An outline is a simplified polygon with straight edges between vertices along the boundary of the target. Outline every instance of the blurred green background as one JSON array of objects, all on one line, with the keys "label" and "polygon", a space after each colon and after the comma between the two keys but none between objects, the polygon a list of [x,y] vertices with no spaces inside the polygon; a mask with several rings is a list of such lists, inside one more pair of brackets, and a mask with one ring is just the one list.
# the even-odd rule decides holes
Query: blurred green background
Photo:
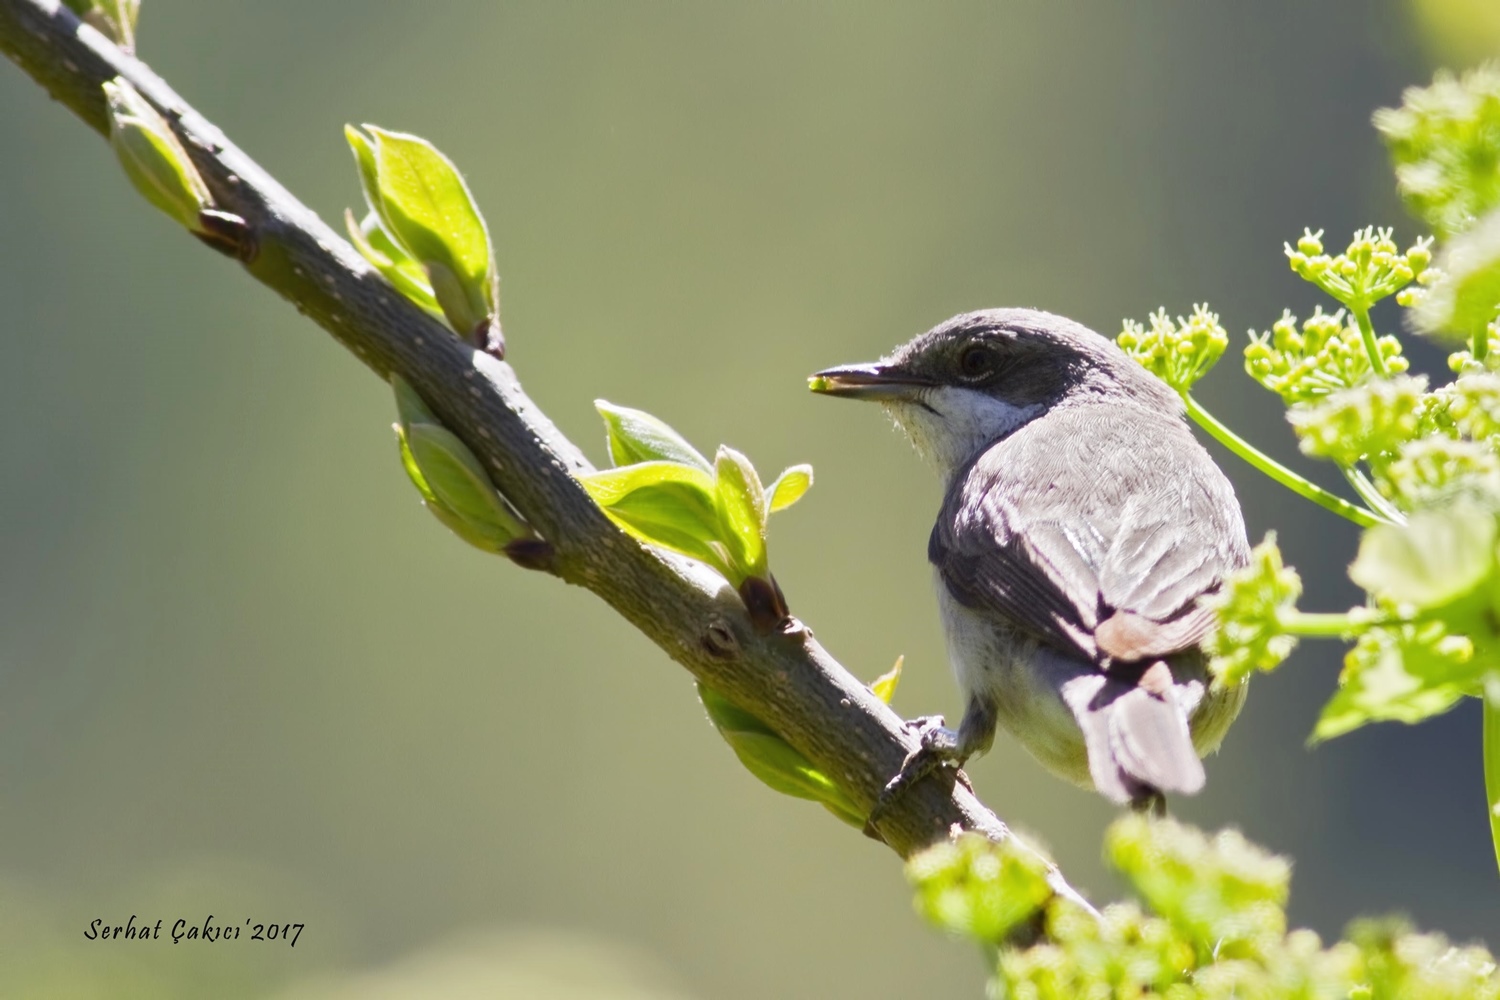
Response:
[{"label": "blurred green background", "polygon": [[[49,997],[690,996],[696,997],[979,995],[980,959],[917,922],[895,857],[809,806],[755,784],[708,726],[687,675],[588,594],[469,551],[422,511],[396,460],[389,392],[324,334],[146,206],[95,137],[7,62],[0,76],[0,995]],[[1500,51],[1488,0],[1292,3],[667,3],[144,0],[141,55],[327,220],[359,199],[342,123],[367,121],[428,136],[464,168],[496,235],[510,353],[530,392],[564,430],[603,457],[594,397],[652,409],[705,448],[728,441],[769,469],[810,460],[819,485],[772,529],[772,560],[794,608],[849,667],[869,679],[906,653],[902,713],[957,712],[924,558],[939,487],[875,411],[810,396],[803,376],[827,364],[868,359],[955,312],[1002,303],[1048,307],[1113,334],[1122,317],[1209,300],[1236,336],[1317,300],[1287,269],[1280,246],[1310,224],[1337,237],[1367,222],[1395,223],[1403,243],[1419,232],[1401,211],[1368,115],[1440,65]],[[1209,827],[1231,824],[1296,860],[1292,917],[1330,935],[1357,913],[1405,910],[1424,925],[1500,945],[1500,892],[1485,821],[1474,706],[1420,727],[1377,726],[1312,750],[1302,743],[1339,670],[1340,649],[1318,643],[1262,681],[1186,818]],[[1075,883],[1106,900],[1118,887],[1098,860],[1107,804],[1055,780],[1006,743],[970,770],[986,802],[1052,847]],[[1256,539],[1273,527],[1308,582],[1307,608],[1347,607],[1355,528],[1268,484],[1220,450]],[[129,917],[306,922],[299,945],[87,942],[88,922]],[[1300,464],[1275,400],[1243,377],[1232,354],[1200,389],[1204,401],[1272,453]],[[1440,372],[1442,351],[1418,345],[1418,367]]]}]

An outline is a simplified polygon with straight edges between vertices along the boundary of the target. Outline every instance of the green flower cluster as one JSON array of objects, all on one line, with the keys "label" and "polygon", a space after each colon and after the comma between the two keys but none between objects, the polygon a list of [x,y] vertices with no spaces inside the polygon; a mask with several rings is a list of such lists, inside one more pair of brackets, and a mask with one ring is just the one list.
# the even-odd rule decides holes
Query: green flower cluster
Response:
[{"label": "green flower cluster", "polygon": [[[990,995],[1017,1000],[1061,1000],[1162,997],[1171,1000],[1279,1000],[1283,998],[1397,1000],[1489,1000],[1500,998],[1500,975],[1491,956],[1481,948],[1452,948],[1441,936],[1416,934],[1400,922],[1365,922],[1352,925],[1348,940],[1326,947],[1313,931],[1285,929],[1290,865],[1229,830],[1212,837],[1176,822],[1132,816],[1117,821],[1107,833],[1106,856],[1134,887],[1150,909],[1129,903],[1110,906],[1098,915],[1048,893],[1043,869],[1020,850],[971,834],[929,849],[908,862],[908,875],[917,888],[917,909],[940,927],[998,949]],[[1041,941],[1022,948],[1015,943],[1020,931],[1041,932]]]},{"label": "green flower cluster", "polygon": [[1356,231],[1346,250],[1337,256],[1329,256],[1324,252],[1321,229],[1316,233],[1306,230],[1294,249],[1289,243],[1285,249],[1292,271],[1355,311],[1366,311],[1376,302],[1403,289],[1426,270],[1432,259],[1430,238],[1419,239],[1403,254],[1392,238],[1393,229],[1367,227]]},{"label": "green flower cluster", "polygon": [[1393,452],[1419,435],[1427,408],[1425,378],[1402,375],[1387,379],[1373,379],[1353,388],[1333,393],[1317,404],[1298,406],[1289,411],[1288,417],[1304,453],[1330,459],[1344,466],[1351,466],[1363,459]]},{"label": "green flower cluster", "polygon": [[1500,367],[1500,337],[1500,321],[1489,323],[1485,340],[1485,350],[1482,358],[1476,358],[1472,350],[1465,349],[1450,354],[1447,359],[1448,368],[1457,374],[1463,375],[1495,370]]},{"label": "green flower cluster", "polygon": [[1249,957],[1263,952],[1285,935],[1285,905],[1289,892],[1290,864],[1252,844],[1235,830],[1224,830],[1210,839],[1197,829],[1170,821],[1156,822],[1137,814],[1114,822],[1106,836],[1106,856],[1124,874],[1148,905],[1193,943],[1200,957]]},{"label": "green flower cluster", "polygon": [[1046,864],[1039,856],[1020,849],[1012,842],[997,844],[977,833],[967,833],[951,841],[935,845],[913,856],[906,865],[906,875],[916,890],[915,904],[918,912],[934,924],[949,931],[984,942],[1000,943],[1023,924],[1037,916],[1053,894],[1047,882]]},{"label": "green flower cluster", "polygon": [[1500,205],[1500,67],[1491,66],[1459,77],[1441,71],[1429,87],[1407,89],[1401,108],[1380,110],[1374,119],[1377,130],[1383,134],[1394,164],[1399,189],[1411,211],[1426,221],[1444,240],[1469,228],[1477,218]]},{"label": "green flower cluster", "polygon": [[[1244,353],[1246,372],[1265,388],[1278,394],[1288,406],[1316,401],[1335,391],[1354,387],[1369,377],[1373,369],[1358,326],[1348,319],[1344,309],[1327,315],[1320,307],[1300,326],[1289,310],[1266,332],[1259,334],[1252,331]],[[1376,341],[1389,373],[1404,373],[1409,366],[1397,337],[1383,336]]]},{"label": "green flower cluster", "polygon": [[1138,322],[1128,319],[1116,339],[1116,344],[1135,360],[1180,393],[1186,393],[1220,358],[1228,344],[1228,336],[1218,317],[1203,304],[1198,304],[1190,317],[1178,317],[1175,323],[1163,308],[1149,316],[1150,329]]},{"label": "green flower cluster", "polygon": [[1218,593],[1206,600],[1218,611],[1219,627],[1204,643],[1210,658],[1210,668],[1218,682],[1230,686],[1244,682],[1254,671],[1271,671],[1290,655],[1299,640],[1284,629],[1283,614],[1293,610],[1302,590],[1300,578],[1294,569],[1284,566],[1273,532],[1252,551],[1250,564],[1226,578]]},{"label": "green flower cluster", "polygon": [[1452,421],[1457,432],[1473,440],[1490,442],[1492,446],[1500,443],[1500,375],[1485,372],[1461,376],[1443,394],[1446,404],[1445,413]]},{"label": "green flower cluster", "polygon": [[1400,509],[1410,511],[1442,504],[1456,497],[1500,497],[1500,457],[1491,444],[1434,435],[1404,443],[1394,455],[1372,464],[1372,471],[1377,488]]}]

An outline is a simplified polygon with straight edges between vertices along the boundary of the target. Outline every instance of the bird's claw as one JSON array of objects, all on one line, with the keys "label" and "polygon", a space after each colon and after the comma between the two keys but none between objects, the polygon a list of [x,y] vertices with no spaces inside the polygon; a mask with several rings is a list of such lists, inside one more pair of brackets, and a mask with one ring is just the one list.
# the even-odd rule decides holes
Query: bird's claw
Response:
[{"label": "bird's claw", "polygon": [[918,738],[918,747],[907,755],[898,773],[885,785],[871,809],[864,829],[867,834],[878,837],[876,826],[889,809],[911,786],[936,770],[952,767],[956,779],[972,792],[972,785],[961,767],[962,761],[958,755],[958,735],[953,731],[945,727],[943,715],[923,716],[906,722],[908,728],[915,730]]}]

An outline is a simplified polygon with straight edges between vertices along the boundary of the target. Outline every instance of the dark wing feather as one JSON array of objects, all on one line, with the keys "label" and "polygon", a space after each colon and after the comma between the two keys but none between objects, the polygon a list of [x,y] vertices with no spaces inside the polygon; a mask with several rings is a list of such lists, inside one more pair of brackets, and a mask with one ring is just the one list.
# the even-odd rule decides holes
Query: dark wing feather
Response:
[{"label": "dark wing feather", "polygon": [[1166,655],[1198,643],[1212,626],[1212,616],[1197,606],[1197,599],[1249,558],[1243,524],[1230,485],[1178,416],[1115,404],[1066,406],[1038,418],[989,448],[955,478],[929,542],[929,556],[952,594],[968,607],[988,613],[1052,646],[1098,664]]}]

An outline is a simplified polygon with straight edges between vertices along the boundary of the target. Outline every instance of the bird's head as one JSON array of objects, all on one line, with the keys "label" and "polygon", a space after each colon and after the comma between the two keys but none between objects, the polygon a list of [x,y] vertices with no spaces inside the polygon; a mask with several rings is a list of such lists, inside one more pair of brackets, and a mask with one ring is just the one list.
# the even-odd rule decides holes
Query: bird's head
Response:
[{"label": "bird's head", "polygon": [[840,366],[822,371],[810,377],[810,389],[821,394],[879,402],[913,442],[916,449],[946,479],[982,449],[1057,406],[1108,402],[1147,407],[1157,412],[1182,412],[1182,402],[1172,390],[1134,362],[1109,340],[1064,317],[1029,309],[997,309],[961,314],[916,337],[877,362]]}]

